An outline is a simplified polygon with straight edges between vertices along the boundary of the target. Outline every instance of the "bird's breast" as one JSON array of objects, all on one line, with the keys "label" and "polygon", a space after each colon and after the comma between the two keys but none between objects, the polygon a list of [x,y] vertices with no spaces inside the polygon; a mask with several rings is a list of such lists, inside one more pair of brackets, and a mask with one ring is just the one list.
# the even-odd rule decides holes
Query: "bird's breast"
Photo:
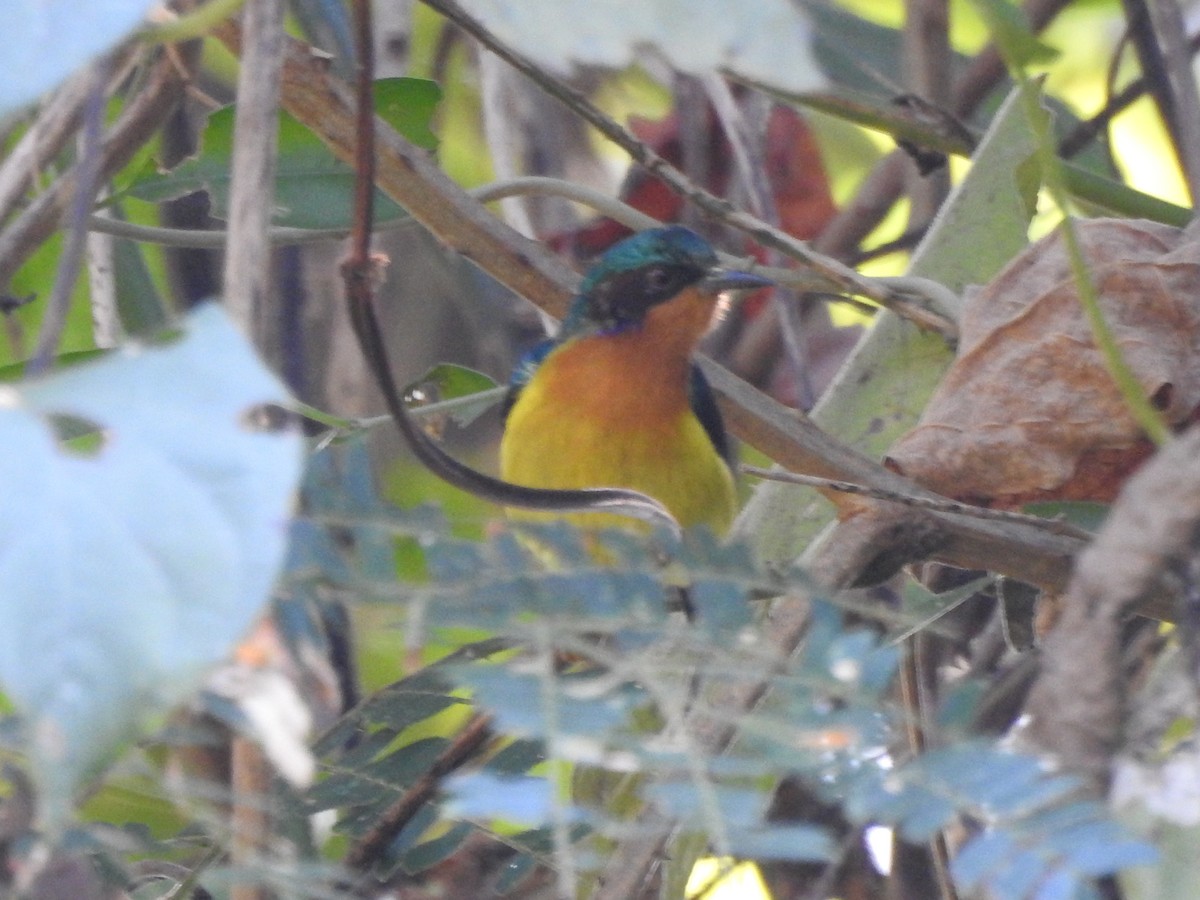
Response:
[{"label": "bird's breast", "polygon": [[735,506],[732,476],[689,406],[687,388],[690,360],[685,353],[663,354],[663,346],[646,346],[644,334],[634,333],[594,336],[571,341],[549,355],[511,409],[501,447],[501,471],[506,480],[529,486],[553,488],[629,487],[661,500],[684,527],[702,523],[722,532],[731,522]]}]

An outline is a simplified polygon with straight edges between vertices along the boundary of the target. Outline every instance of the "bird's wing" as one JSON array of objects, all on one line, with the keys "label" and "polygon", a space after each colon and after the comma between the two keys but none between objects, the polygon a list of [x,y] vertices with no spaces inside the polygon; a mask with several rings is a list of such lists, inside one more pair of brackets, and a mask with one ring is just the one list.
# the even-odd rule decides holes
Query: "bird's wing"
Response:
[{"label": "bird's wing", "polygon": [[735,466],[733,450],[712,390],[706,378],[698,366],[693,363],[691,367],[689,389],[689,399],[692,410],[700,422],[717,452],[732,471]]}]

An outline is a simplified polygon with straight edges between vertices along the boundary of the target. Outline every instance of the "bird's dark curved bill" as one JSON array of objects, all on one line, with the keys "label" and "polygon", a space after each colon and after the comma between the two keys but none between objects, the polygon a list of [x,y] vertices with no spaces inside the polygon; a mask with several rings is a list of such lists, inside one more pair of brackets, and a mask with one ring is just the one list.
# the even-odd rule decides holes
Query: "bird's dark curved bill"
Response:
[{"label": "bird's dark curved bill", "polygon": [[713,293],[737,290],[751,290],[773,285],[773,281],[762,276],[736,270],[714,269],[705,276],[701,283],[702,287],[706,292]]}]

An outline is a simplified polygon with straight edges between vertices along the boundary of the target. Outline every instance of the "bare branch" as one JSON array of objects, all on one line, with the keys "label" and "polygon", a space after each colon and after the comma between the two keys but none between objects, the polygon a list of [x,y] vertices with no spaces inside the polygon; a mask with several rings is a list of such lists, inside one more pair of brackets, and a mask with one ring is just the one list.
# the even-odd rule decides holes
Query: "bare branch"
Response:
[{"label": "bare branch", "polygon": [[1110,760],[1117,748],[1126,710],[1120,644],[1122,622],[1141,604],[1154,597],[1170,596],[1169,574],[1194,556],[1200,527],[1200,428],[1194,427],[1167,445],[1127,482],[1095,542],[1081,554],[1061,604],[1061,617],[1044,642],[1041,669],[1026,707],[1031,719],[1027,735],[1043,749],[1057,756],[1063,764],[1091,776],[1098,786],[1107,782]]},{"label": "bare branch", "polygon": [[[951,92],[948,0],[906,0],[906,18],[904,28],[904,60],[907,87],[925,103],[939,109],[948,108]],[[909,224],[917,224],[931,220],[949,191],[949,168],[945,164],[925,175],[909,166],[909,195],[912,202]]]},{"label": "bare branch", "polygon": [[70,136],[79,127],[84,106],[91,91],[92,71],[85,69],[70,79],[50,97],[30,127],[0,163],[0,222],[7,220],[18,202],[47,162],[58,154]]},{"label": "bare branch", "polygon": [[[106,180],[125,165],[161,124],[184,96],[187,74],[164,56],[153,65],[147,85],[131,100],[103,140],[98,181]],[[0,286],[7,284],[15,273],[34,251],[54,233],[75,191],[80,169],[78,164],[65,172],[0,233]],[[191,47],[185,56],[190,64],[194,62],[196,47]]]},{"label": "bare branch", "polygon": [[[243,21],[247,39],[239,72],[235,118],[235,139],[231,169],[230,214],[226,247],[223,290],[224,301],[232,316],[256,342],[263,345],[271,267],[271,248],[267,236],[273,210],[284,0],[254,0],[244,8]],[[271,801],[272,768],[262,748],[243,737],[236,736],[232,748],[232,841],[230,851],[233,864],[248,865],[269,855],[275,816]],[[242,882],[231,887],[231,900],[266,900],[271,894],[262,885]]]},{"label": "bare branch", "polygon": [[[377,122],[377,185],[449,248],[485,267],[493,277],[553,315],[564,315],[577,277],[564,262],[538,242],[524,238],[498,220],[442,172],[426,152],[408,142],[391,129]],[[340,159],[353,165],[355,145],[355,121],[353,100],[345,86],[330,74],[327,60],[300,42],[288,40],[282,79],[282,106],[317,134]],[[242,39],[236,27],[228,22],[215,30],[213,34],[237,52]]]},{"label": "bare branch", "polygon": [[280,0],[255,0],[243,9],[243,27],[247,38],[243,51],[237,89],[234,128],[236,137],[232,155],[229,223],[224,266],[224,302],[236,321],[260,344],[264,342],[271,267],[271,250],[268,238],[274,199],[280,71],[282,63],[284,3]]},{"label": "bare branch", "polygon": [[75,183],[65,223],[66,236],[58,262],[54,285],[46,303],[38,339],[27,369],[27,374],[36,375],[48,369],[66,326],[71,296],[85,258],[88,214],[100,186],[101,153],[100,138],[102,129],[104,88],[110,60],[103,59],[88,67],[92,75],[93,86],[84,108]]}]

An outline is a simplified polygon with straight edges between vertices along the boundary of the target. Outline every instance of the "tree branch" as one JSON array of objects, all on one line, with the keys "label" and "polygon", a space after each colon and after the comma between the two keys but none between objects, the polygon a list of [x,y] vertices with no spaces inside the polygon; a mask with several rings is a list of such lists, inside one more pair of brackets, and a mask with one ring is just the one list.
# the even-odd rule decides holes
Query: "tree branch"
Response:
[{"label": "tree branch", "polygon": [[59,153],[72,133],[78,129],[90,90],[92,71],[85,69],[76,74],[58,89],[45,103],[39,114],[22,137],[0,163],[0,222],[6,221],[21,198],[31,185],[36,174]]},{"label": "tree branch", "polygon": [[54,285],[46,302],[37,342],[26,370],[28,375],[38,375],[49,368],[66,326],[71,297],[85,258],[88,215],[100,186],[101,151],[100,142],[103,121],[104,87],[109,71],[110,59],[100,59],[88,67],[93,83],[83,114],[83,127],[80,134],[74,188],[64,225],[66,233],[58,263]]},{"label": "tree branch", "polygon": [[[145,143],[184,96],[188,75],[164,56],[152,68],[147,84],[128,104],[103,139],[98,180],[106,180],[122,168]],[[64,173],[0,233],[0,291],[7,284],[33,252],[54,233],[75,191],[79,175],[79,163]],[[188,49],[184,56],[189,65],[195,61],[198,45]]]},{"label": "tree branch", "polygon": [[1171,96],[1171,108],[1174,117],[1172,132],[1193,203],[1200,202],[1200,102],[1186,39],[1186,26],[1177,0],[1149,0],[1148,9]]},{"label": "tree branch", "polygon": [[[266,329],[272,255],[268,235],[274,199],[278,109],[284,14],[284,0],[253,0],[243,10],[243,25],[248,39],[239,72],[235,116],[235,138],[231,168],[230,209],[222,292],[225,306],[251,339],[274,358],[277,350],[267,338]],[[263,748],[243,736],[234,736],[232,746],[231,862],[245,867],[270,857],[276,816],[271,792],[272,766]],[[260,884],[243,882],[231,885],[230,900],[267,900],[273,894]]]},{"label": "tree branch", "polygon": [[1167,445],[1127,482],[1094,543],[1079,556],[1074,574],[1061,601],[1061,615],[1044,642],[1039,672],[1026,707],[1031,719],[1027,734],[1038,746],[1058,757],[1065,766],[1088,775],[1099,788],[1107,782],[1112,755],[1117,750],[1126,712],[1123,669],[1120,660],[1121,623],[1139,606],[1151,598],[1168,599],[1174,592],[1167,580],[1194,556],[1200,527],[1200,427],[1193,427]]},{"label": "tree branch", "polygon": [[243,9],[243,27],[248,39],[240,63],[235,111],[228,232],[225,250],[223,301],[233,317],[262,348],[267,327],[267,305],[271,268],[270,225],[273,208],[277,144],[280,71],[282,66],[284,6],[282,0],[255,0]]}]

